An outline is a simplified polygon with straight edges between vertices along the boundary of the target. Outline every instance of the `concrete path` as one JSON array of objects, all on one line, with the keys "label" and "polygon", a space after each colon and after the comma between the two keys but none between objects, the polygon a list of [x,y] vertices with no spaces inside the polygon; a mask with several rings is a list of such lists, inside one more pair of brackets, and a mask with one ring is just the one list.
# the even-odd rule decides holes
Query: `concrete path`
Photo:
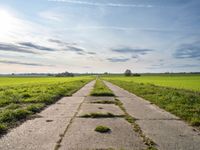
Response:
[{"label": "concrete path", "polygon": [[[139,134],[134,131],[132,126],[122,117],[100,118],[86,118],[80,117],[85,114],[96,113],[111,113],[118,116],[124,115],[124,112],[117,106],[113,104],[95,104],[95,101],[102,101],[107,100],[114,101],[114,97],[86,97],[84,101],[81,106],[79,111],[72,121],[61,142],[59,149],[64,150],[97,150],[95,149],[101,150],[112,149],[119,150],[123,149],[124,150],[140,150],[148,148],[143,142]],[[100,125],[110,127],[111,132],[107,133],[99,133],[95,131],[95,128]]]},{"label": "concrete path", "polygon": [[123,104],[127,112],[132,116],[137,119],[139,119],[135,122],[140,126],[144,134],[151,139],[157,144],[158,149],[163,150],[199,150],[200,148],[200,133],[177,117],[161,109],[147,101],[125,90],[108,82],[105,82],[106,84],[114,93]]},{"label": "concrete path", "polygon": [[50,106],[40,113],[37,114],[41,117],[39,117],[32,120],[29,120],[25,122],[21,125],[14,129],[13,129],[7,134],[1,138],[0,139],[0,150],[54,150],[58,142],[64,133],[67,127],[71,122],[72,119],[76,114],[80,106],[84,99],[89,93],[93,87],[95,81],[91,82],[85,86],[71,97],[65,97],[60,100],[56,103]]}]

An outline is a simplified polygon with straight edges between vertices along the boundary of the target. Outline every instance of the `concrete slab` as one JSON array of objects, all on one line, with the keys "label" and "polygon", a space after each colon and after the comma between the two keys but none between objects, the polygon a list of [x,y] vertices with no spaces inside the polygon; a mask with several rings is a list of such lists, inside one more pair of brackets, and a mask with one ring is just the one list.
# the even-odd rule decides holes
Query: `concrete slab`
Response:
[{"label": "concrete slab", "polygon": [[117,106],[113,104],[93,104],[86,103],[82,104],[82,106],[78,114],[78,116],[81,116],[86,114],[95,113],[111,113],[115,115],[120,116],[124,115],[123,111]]},{"label": "concrete slab", "polygon": [[104,100],[109,101],[115,102],[115,98],[113,97],[107,97],[103,96],[105,97],[100,97],[88,96],[87,98],[86,96],[85,102],[92,103],[94,103],[100,101],[106,101]]},{"label": "concrete slab", "polygon": [[200,148],[200,135],[198,132],[194,132],[192,127],[190,127],[186,124],[179,120],[139,120],[135,122],[142,128],[142,129],[145,135],[149,135],[148,136],[153,138],[154,142],[158,143],[159,147],[157,147],[161,150],[199,150]]},{"label": "concrete slab", "polygon": [[91,82],[87,84],[82,88],[71,96],[75,97],[83,97],[88,96],[93,88],[94,85],[96,81],[94,80],[95,81],[91,81]]},{"label": "concrete slab", "polygon": [[38,115],[42,116],[43,117],[73,117],[73,116],[77,110],[79,105],[83,102],[84,98],[85,97],[65,97],[63,98],[56,103],[50,106],[40,113]]},{"label": "concrete slab", "polygon": [[[76,118],[71,125],[71,126],[65,135],[62,141],[60,149],[63,150],[74,150],[99,149],[103,149],[112,148],[116,149],[137,150],[145,149],[146,147],[143,143],[141,139],[133,130],[130,124],[125,121],[125,120],[121,118],[103,119],[94,119]],[[99,133],[93,130],[99,125],[102,125],[107,126],[111,129],[111,133]]]},{"label": "concrete slab", "polygon": [[[58,118],[54,118],[48,117],[50,118],[39,118],[32,120],[27,121],[20,126],[14,129],[0,140],[0,149],[3,150],[53,150],[56,145],[56,141],[58,141],[59,137],[59,135],[63,133],[65,129],[65,124],[69,124],[70,118],[64,118],[60,117]],[[49,119],[49,122],[45,121]],[[52,121],[50,123],[50,120],[54,120]]]},{"label": "concrete slab", "polygon": [[145,100],[119,87],[108,82],[105,82],[106,84],[114,93],[123,104],[127,112],[132,116],[138,119],[140,119],[135,122],[138,123],[145,135],[151,139],[157,144],[159,149],[162,150],[199,150],[200,146],[200,133],[199,131],[195,131],[195,129],[184,122],[185,121],[178,120],[179,118],[170,113],[165,111]]},{"label": "concrete slab", "polygon": [[153,119],[151,120],[157,119],[174,120],[178,120],[179,118],[174,115],[170,114],[170,113],[165,111],[154,105],[153,105],[146,101],[140,98],[135,97],[129,98],[131,97],[119,97],[120,101],[124,104],[124,106],[129,114],[133,115],[136,119]]}]

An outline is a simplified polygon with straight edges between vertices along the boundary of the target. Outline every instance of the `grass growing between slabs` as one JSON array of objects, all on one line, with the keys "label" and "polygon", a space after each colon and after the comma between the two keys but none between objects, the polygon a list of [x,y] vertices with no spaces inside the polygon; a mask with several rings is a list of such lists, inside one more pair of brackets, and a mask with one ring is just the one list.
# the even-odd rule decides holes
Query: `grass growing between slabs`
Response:
[{"label": "grass growing between slabs", "polygon": [[100,125],[101,126],[97,126],[95,129],[96,132],[105,133],[107,133],[111,131],[111,129],[109,127]]},{"label": "grass growing between slabs", "polygon": [[104,78],[108,81],[112,82],[112,83],[117,85],[128,91],[137,95],[144,98],[144,99],[148,100],[153,103],[166,110],[185,120],[194,126],[200,127],[200,94],[199,92],[191,91],[180,89],[176,89],[167,87],[163,87],[150,84],[137,83],[131,80],[123,80],[123,78],[118,80],[115,78],[109,77],[111,78]]},{"label": "grass growing between slabs", "polygon": [[98,79],[97,78],[94,88],[90,94],[92,96],[114,96],[113,92],[104,84],[102,80]]},{"label": "grass growing between slabs", "polygon": [[138,133],[139,133],[139,134],[141,137],[144,143],[148,146],[147,150],[157,150],[156,145],[152,140],[145,136],[140,127],[136,122],[136,119],[127,113],[127,112],[124,106],[123,105],[123,104],[120,100],[116,99],[116,103],[115,104],[123,111],[125,115],[124,114],[124,119],[132,125],[134,131]]},{"label": "grass growing between slabs", "polygon": [[[25,119],[29,116],[40,111],[46,106],[56,102],[58,99],[64,96],[69,96],[71,95],[87,83],[93,79],[90,77],[75,77],[73,78],[62,78],[62,80],[55,77],[55,81],[47,82],[40,82],[42,83],[37,82],[33,83],[31,82],[20,84],[11,84],[5,86],[1,86],[0,89],[0,134],[4,133],[5,132],[10,128],[15,126]],[[28,79],[32,81],[33,78]],[[17,83],[19,79],[17,77]],[[44,80],[48,80],[45,77]],[[41,80],[41,78],[38,79]],[[3,78],[6,79],[8,78]]]},{"label": "grass growing between slabs", "polygon": [[115,104],[116,102],[115,101],[107,100],[97,100],[99,101],[90,102],[92,103],[96,104],[94,103],[99,104]]},{"label": "grass growing between slabs", "polygon": [[86,118],[108,118],[119,117],[111,113],[101,113],[97,112],[95,113],[91,113],[82,115],[81,117]]}]

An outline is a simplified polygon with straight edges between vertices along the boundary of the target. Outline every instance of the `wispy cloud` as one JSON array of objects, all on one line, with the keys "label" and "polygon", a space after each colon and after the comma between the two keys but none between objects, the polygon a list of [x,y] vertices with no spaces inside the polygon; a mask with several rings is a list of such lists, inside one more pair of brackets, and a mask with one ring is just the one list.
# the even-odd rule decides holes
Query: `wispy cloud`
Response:
[{"label": "wispy cloud", "polygon": [[162,32],[166,33],[164,32],[183,32],[187,30],[180,29],[176,29],[162,28],[142,28],[134,27],[118,26],[80,26],[82,27],[78,26],[80,27],[73,27],[63,28],[62,30],[68,31],[69,29],[69,31],[72,30],[72,31],[75,30],[75,31],[78,30],[111,30],[126,31],[137,31],[152,32],[156,32],[154,33],[158,32],[158,33]]},{"label": "wispy cloud", "polygon": [[144,55],[148,53],[153,51],[153,49],[149,49],[135,48],[124,47],[120,48],[115,48],[110,50],[114,52],[120,53],[127,54],[125,53],[130,54],[135,54],[133,56],[134,58],[134,56],[137,57],[137,55]]},{"label": "wispy cloud", "polygon": [[88,54],[90,55],[94,55],[97,53],[95,52],[85,51],[85,49],[83,48],[81,48],[77,46],[78,44],[74,42],[69,43],[71,42],[65,42],[61,40],[55,39],[48,39],[49,42],[55,43],[59,45],[60,46],[64,47],[65,52],[66,51],[70,51],[75,52],[79,55],[84,55]]},{"label": "wispy cloud", "polygon": [[69,3],[82,5],[97,6],[112,7],[130,7],[145,8],[151,8],[154,6],[152,5],[136,4],[130,4],[114,3],[102,3],[92,2],[86,1],[70,0],[47,0],[53,2],[58,2]]},{"label": "wispy cloud", "polygon": [[73,46],[67,46],[67,49],[64,49],[68,51],[79,52],[84,52],[84,49],[82,48],[77,47]]},{"label": "wispy cloud", "polygon": [[58,13],[55,13],[51,11],[42,11],[44,12],[40,12],[39,15],[41,17],[45,19],[46,19],[54,21],[62,21],[63,17],[63,15]]},{"label": "wispy cloud", "polygon": [[97,53],[93,52],[86,52],[91,55],[95,55]]},{"label": "wispy cloud", "polygon": [[56,39],[48,39],[49,42],[59,44],[57,45],[64,46],[71,46],[69,45],[73,46],[78,44],[74,42],[72,43],[67,42]]},{"label": "wispy cloud", "polygon": [[27,47],[32,48],[39,50],[48,51],[54,51],[56,50],[48,47],[42,46],[29,42],[20,42],[19,44]]},{"label": "wispy cloud", "polygon": [[188,44],[184,44],[180,45],[178,49],[176,49],[176,52],[172,55],[176,58],[181,59],[187,58],[185,59],[189,58],[192,59],[196,59],[200,60],[200,46],[199,42],[194,42],[196,43]]},{"label": "wispy cloud", "polygon": [[47,65],[36,63],[31,63],[16,61],[4,60],[0,60],[0,63],[9,64],[15,64],[20,65],[33,66],[49,66],[49,67],[53,65]]},{"label": "wispy cloud", "polygon": [[129,58],[119,58],[113,57],[111,58],[107,58],[108,61],[113,62],[126,62],[131,59]]},{"label": "wispy cloud", "polygon": [[14,44],[4,43],[0,43],[0,51],[9,51],[13,52],[26,53],[35,54],[39,54],[36,52],[31,50],[27,50],[25,47],[16,45]]}]

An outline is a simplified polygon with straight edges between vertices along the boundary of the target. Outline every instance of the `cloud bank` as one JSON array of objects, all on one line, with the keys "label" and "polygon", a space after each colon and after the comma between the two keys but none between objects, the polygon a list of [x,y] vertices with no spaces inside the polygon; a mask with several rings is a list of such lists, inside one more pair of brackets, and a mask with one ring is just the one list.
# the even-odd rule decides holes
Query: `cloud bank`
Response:
[{"label": "cloud bank", "polygon": [[196,59],[200,60],[200,46],[199,42],[194,42],[196,43],[188,44],[184,44],[180,45],[178,49],[176,49],[176,52],[172,55],[176,58],[181,59],[188,59],[186,58],[190,59],[188,58],[192,59]]}]

